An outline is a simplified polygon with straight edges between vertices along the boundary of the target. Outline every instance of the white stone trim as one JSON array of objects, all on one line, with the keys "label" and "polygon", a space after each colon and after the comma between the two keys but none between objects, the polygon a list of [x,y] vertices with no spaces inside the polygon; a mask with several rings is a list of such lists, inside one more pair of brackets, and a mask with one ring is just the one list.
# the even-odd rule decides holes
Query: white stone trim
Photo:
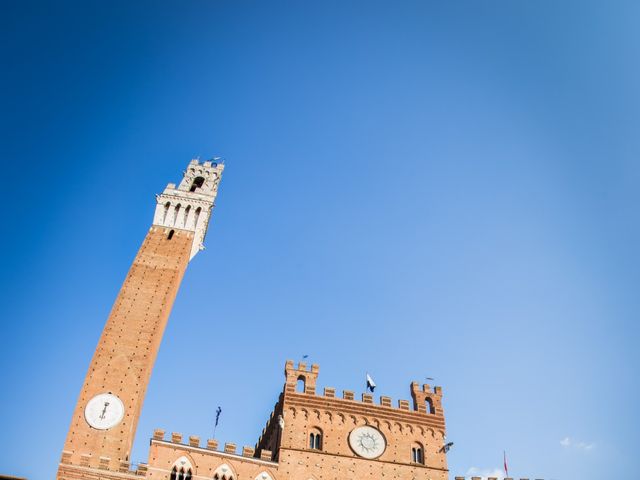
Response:
[{"label": "white stone trim", "polygon": [[[194,232],[194,238],[190,255],[190,261],[199,251],[205,248],[203,244],[209,221],[214,205],[224,165],[207,162],[201,164],[196,160],[192,160],[178,187],[169,183],[161,195],[156,195],[156,207],[153,221],[153,225],[157,226]],[[204,177],[203,187],[194,187],[194,178]],[[190,191],[193,187],[195,191]]]}]

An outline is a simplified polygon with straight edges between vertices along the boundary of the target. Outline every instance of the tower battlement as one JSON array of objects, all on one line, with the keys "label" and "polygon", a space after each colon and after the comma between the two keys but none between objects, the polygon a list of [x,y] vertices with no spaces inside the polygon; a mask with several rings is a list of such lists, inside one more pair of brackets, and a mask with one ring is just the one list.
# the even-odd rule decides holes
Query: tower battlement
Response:
[{"label": "tower battlement", "polygon": [[444,417],[444,412],[442,406],[442,399],[443,391],[441,386],[432,387],[428,384],[421,385],[417,382],[411,382],[410,387],[412,401],[402,399],[397,401],[397,407],[393,407],[393,401],[391,397],[385,396],[379,396],[379,403],[375,403],[373,394],[362,393],[360,399],[356,398],[355,392],[351,390],[343,390],[342,398],[336,397],[336,389],[332,387],[325,387],[322,395],[316,391],[319,368],[318,364],[312,364],[309,370],[305,362],[298,362],[297,368],[292,360],[287,360],[285,364],[285,383],[284,394],[289,395],[312,395],[328,399],[344,400],[369,406],[400,410],[417,414],[423,414],[428,417]]},{"label": "tower battlement", "polygon": [[190,260],[202,249],[211,213],[214,206],[222,173],[224,169],[224,164],[207,161],[200,163],[197,159],[193,159],[183,173],[183,177],[177,188],[174,183],[169,183],[162,193],[156,196],[157,203],[153,221],[153,226],[165,227],[169,233],[172,230],[183,230],[195,234],[190,254]]}]

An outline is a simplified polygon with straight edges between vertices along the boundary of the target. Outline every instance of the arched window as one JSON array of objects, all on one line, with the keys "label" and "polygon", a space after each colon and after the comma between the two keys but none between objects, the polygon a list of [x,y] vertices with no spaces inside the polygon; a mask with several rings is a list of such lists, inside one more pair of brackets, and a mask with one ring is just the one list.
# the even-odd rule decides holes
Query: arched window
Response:
[{"label": "arched window", "polygon": [[170,476],[170,480],[192,480],[192,466],[190,460],[185,456],[181,456],[174,464]]},{"label": "arched window", "polygon": [[180,467],[174,466],[171,472],[170,476],[170,480],[192,480],[192,472],[190,468],[185,469],[184,467]]},{"label": "arched window", "polygon": [[309,448],[311,449],[318,450],[322,450],[322,433],[319,429],[315,428],[310,432],[309,437]]},{"label": "arched window", "polygon": [[198,221],[201,211],[201,207],[198,207],[195,211],[194,221],[193,226],[194,224],[194,228],[197,227]]},{"label": "arched window", "polygon": [[176,225],[178,220],[179,213],[181,208],[181,204],[177,204],[174,210],[173,225]]},{"label": "arched window", "polygon": [[430,398],[426,398],[425,400],[426,408],[426,413],[429,414],[434,414],[435,412],[435,411],[432,400]]},{"label": "arched window", "polygon": [[167,202],[164,206],[163,218],[162,223],[164,224],[166,220],[167,215],[171,204],[169,203],[171,202]]},{"label": "arched window", "polygon": [[168,235],[167,238],[169,240],[171,240],[172,239],[175,232],[174,230],[171,230]]},{"label": "arched window", "polygon": [[191,208],[190,204],[189,206],[188,204],[185,209],[183,224],[183,227],[186,227],[187,225],[188,218]]},{"label": "arched window", "polygon": [[203,177],[199,176],[200,177],[196,177],[193,182],[190,189],[190,192],[195,192],[197,188],[202,188],[203,185],[205,180]]},{"label": "arched window", "polygon": [[298,377],[298,378],[296,386],[296,392],[300,393],[304,393],[305,392],[305,388],[306,378],[302,375]]},{"label": "arched window", "polygon": [[225,464],[221,464],[215,471],[213,477],[214,480],[236,480],[234,474],[229,465]]},{"label": "arched window", "polygon": [[420,464],[424,464],[424,451],[422,445],[418,443],[416,443],[412,446],[411,453],[411,459],[412,463]]}]

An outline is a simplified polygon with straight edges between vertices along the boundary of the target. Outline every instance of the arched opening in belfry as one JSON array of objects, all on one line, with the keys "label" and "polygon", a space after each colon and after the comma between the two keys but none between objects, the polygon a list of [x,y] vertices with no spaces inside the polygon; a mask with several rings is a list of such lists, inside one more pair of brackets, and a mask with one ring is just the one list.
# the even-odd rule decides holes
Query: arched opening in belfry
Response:
[{"label": "arched opening in belfry", "polygon": [[300,375],[297,380],[296,387],[296,392],[300,393],[304,393],[305,392],[306,378],[302,375]]},{"label": "arched opening in belfry", "polygon": [[432,400],[430,398],[426,398],[425,400],[426,412],[428,414],[434,414],[435,412],[435,411]]},{"label": "arched opening in belfry", "polygon": [[166,220],[167,216],[168,213],[171,205],[170,202],[166,202],[166,203],[164,206],[163,218],[162,223],[164,224]]},{"label": "arched opening in belfry", "polygon": [[188,204],[185,209],[184,217],[183,222],[183,226],[186,227],[187,225],[189,215],[191,208],[190,204],[189,206]]},{"label": "arched opening in belfry", "polygon": [[190,192],[195,192],[198,188],[202,188],[203,185],[205,180],[203,177],[199,176],[194,179],[190,189]]},{"label": "arched opening in belfry", "polygon": [[200,214],[201,214],[201,207],[198,207],[195,211],[193,226],[194,224],[194,228],[197,227],[198,222]]},{"label": "arched opening in belfry", "polygon": [[173,221],[173,225],[176,225],[178,220],[179,213],[181,208],[181,204],[178,203],[175,207],[174,212]]}]

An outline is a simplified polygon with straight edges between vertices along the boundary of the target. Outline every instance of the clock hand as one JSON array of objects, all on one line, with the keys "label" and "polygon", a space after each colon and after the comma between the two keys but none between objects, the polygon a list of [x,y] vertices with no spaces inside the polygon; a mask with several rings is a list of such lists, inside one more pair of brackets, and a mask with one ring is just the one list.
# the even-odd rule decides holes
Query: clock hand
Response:
[{"label": "clock hand", "polygon": [[109,404],[109,402],[106,402],[105,401],[103,410],[99,418],[102,419],[106,418],[105,417],[106,411]]}]

